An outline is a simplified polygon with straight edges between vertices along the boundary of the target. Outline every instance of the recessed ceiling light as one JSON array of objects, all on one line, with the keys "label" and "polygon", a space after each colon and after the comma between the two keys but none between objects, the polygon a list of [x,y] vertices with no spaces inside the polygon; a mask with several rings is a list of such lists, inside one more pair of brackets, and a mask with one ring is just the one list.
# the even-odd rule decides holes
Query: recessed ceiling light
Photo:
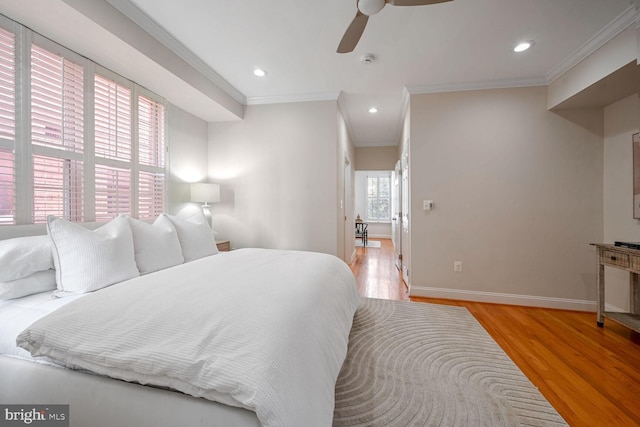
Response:
[{"label": "recessed ceiling light", "polygon": [[368,109],[369,113],[373,114],[378,112],[378,109],[376,107],[372,107]]},{"label": "recessed ceiling light", "polygon": [[513,50],[515,52],[522,52],[527,50],[534,45],[534,42],[532,41],[524,41],[515,46]]},{"label": "recessed ceiling light", "polygon": [[264,70],[259,68],[255,68],[253,72],[254,75],[260,77],[265,77],[267,74],[268,73]]}]

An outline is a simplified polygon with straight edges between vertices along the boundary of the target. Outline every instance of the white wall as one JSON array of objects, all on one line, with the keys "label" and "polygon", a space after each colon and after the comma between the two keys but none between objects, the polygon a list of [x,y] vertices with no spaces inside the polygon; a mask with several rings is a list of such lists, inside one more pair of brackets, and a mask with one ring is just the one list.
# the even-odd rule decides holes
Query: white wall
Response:
[{"label": "white wall", "polygon": [[337,239],[338,243],[337,256],[351,264],[355,258],[355,241],[354,236],[355,232],[353,208],[355,189],[354,167],[355,149],[351,138],[348,131],[342,110],[338,108],[337,120],[338,126],[338,136],[337,165],[338,178],[337,183],[338,200],[337,219]]},{"label": "white wall", "polygon": [[[606,107],[604,111],[605,134],[604,143],[604,242],[611,243],[617,240],[626,241],[640,241],[640,221],[633,219],[633,176],[632,153],[632,135],[637,132],[640,125],[640,103],[636,94]],[[606,267],[606,284],[605,301],[609,310],[629,311],[629,274],[621,270]]]},{"label": "white wall", "polygon": [[217,238],[230,238],[232,247],[260,247],[310,250],[334,254],[338,253],[337,230],[338,176],[337,169],[338,149],[337,102],[332,101],[247,106],[243,122],[209,123],[209,179],[221,184],[221,203],[213,206],[213,226],[221,231]]},{"label": "white wall", "polygon": [[[412,294],[583,309],[594,307],[586,303],[595,301],[595,251],[588,243],[602,240],[603,225],[602,202],[602,137],[547,110],[546,87],[536,87],[434,94],[412,95],[410,103],[411,125],[411,274]],[[435,209],[428,212],[421,211],[424,198],[434,200]],[[463,273],[453,273],[453,261],[463,261]]]},{"label": "white wall", "polygon": [[173,105],[168,105],[168,131],[170,175],[169,180],[169,199],[168,212],[175,213],[183,207],[185,203],[189,203],[190,193],[189,183],[193,182],[206,181],[208,172],[208,124],[203,120]]}]

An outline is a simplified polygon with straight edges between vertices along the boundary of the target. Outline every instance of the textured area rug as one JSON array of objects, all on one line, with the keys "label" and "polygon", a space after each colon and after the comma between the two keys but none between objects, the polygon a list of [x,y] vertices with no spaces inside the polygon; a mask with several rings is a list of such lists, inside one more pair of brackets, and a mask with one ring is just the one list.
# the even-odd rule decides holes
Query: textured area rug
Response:
[{"label": "textured area rug", "polygon": [[363,305],[356,313],[350,337],[348,354],[337,381],[334,426],[566,426],[563,419],[475,319],[466,308],[432,304],[366,299]]}]

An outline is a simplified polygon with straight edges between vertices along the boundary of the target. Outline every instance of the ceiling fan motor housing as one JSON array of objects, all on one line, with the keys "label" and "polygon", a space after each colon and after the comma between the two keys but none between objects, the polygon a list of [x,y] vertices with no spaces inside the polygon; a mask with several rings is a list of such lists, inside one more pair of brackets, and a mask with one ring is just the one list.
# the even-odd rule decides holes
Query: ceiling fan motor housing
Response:
[{"label": "ceiling fan motor housing", "polygon": [[358,8],[364,15],[371,16],[376,14],[382,10],[385,5],[385,0],[358,0]]}]

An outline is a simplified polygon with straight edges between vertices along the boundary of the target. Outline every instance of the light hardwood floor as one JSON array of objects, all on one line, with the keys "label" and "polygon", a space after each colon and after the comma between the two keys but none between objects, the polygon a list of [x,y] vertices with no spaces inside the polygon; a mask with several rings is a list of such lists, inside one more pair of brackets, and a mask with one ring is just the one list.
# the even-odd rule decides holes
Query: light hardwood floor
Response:
[{"label": "light hardwood floor", "polygon": [[448,300],[409,297],[393,262],[393,248],[390,240],[382,239],[381,248],[356,248],[356,259],[351,267],[356,279],[361,295],[367,297],[465,306],[571,426],[640,426],[640,335],[607,319],[604,328],[597,328],[594,313]]}]

